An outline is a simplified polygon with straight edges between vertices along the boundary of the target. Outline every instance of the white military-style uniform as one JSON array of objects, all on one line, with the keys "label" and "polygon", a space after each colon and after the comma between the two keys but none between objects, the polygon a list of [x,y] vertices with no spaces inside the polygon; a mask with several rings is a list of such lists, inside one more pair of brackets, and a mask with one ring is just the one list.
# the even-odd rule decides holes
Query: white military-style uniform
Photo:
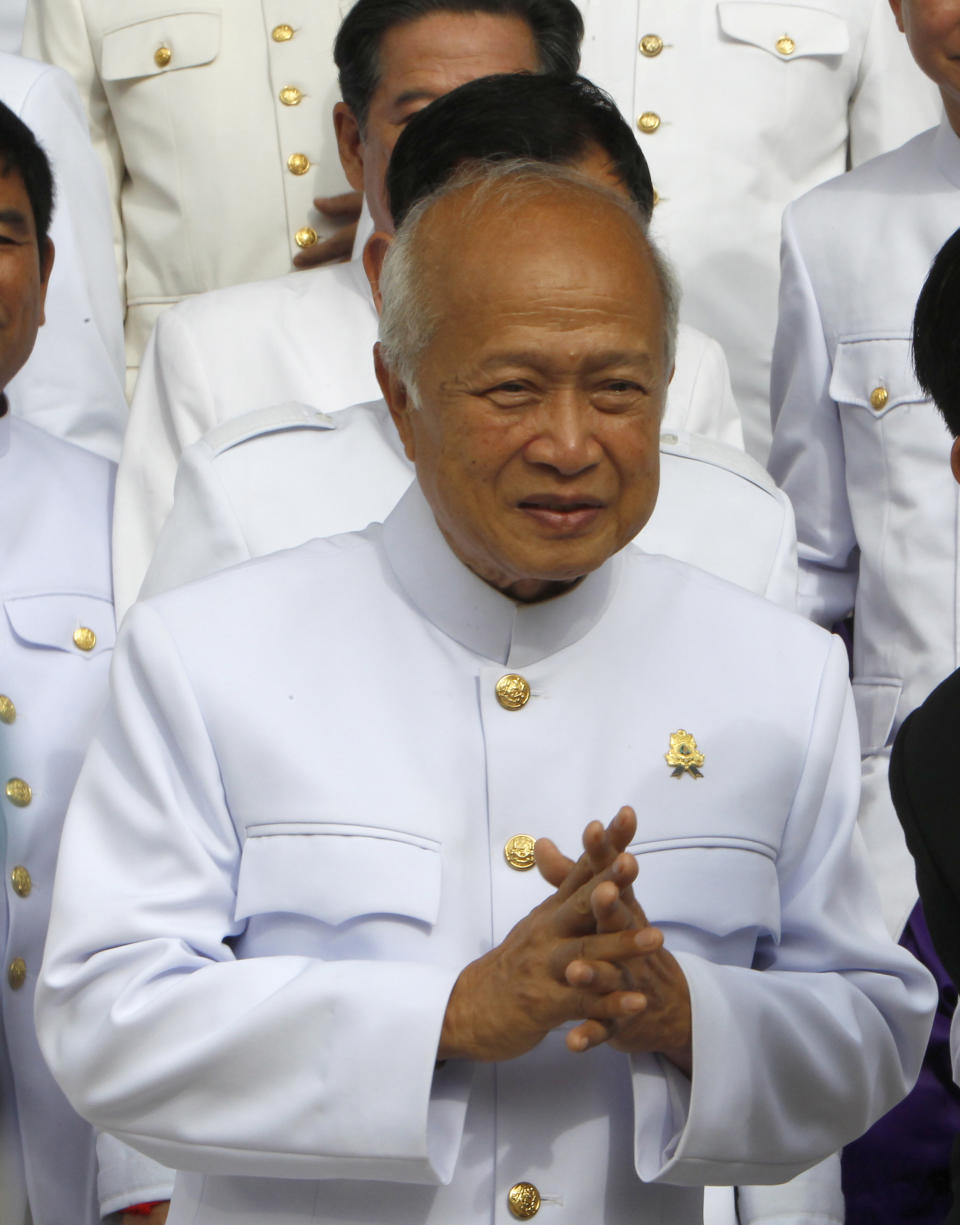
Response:
[{"label": "white military-style uniform", "polygon": [[940,126],[807,195],[788,209],[783,224],[783,285],[772,383],[776,421],[770,471],[795,503],[800,556],[800,610],[827,626],[854,611],[853,679],[864,762],[863,830],[875,861],[890,928],[898,934],[917,897],[913,866],[891,804],[886,780],[890,745],[901,722],[960,661],[960,623],[956,610],[959,490],[948,467],[951,439],[938,410],[918,387],[912,366],[912,321],[917,298],[935,254],[960,223],[960,141],[944,118]]},{"label": "white military-style uniform", "polygon": [[5,389],[13,412],[52,433],[116,461],[119,457],[128,408],[124,393],[124,358],[122,305],[113,268],[111,214],[103,170],[91,146],[85,114],[76,89],[68,74],[56,67],[0,52],[0,99],[31,129],[50,159],[55,181],[55,206],[50,231],[55,248],[55,260],[46,300],[46,324],[40,331],[31,358]]},{"label": "white military-style uniform", "polygon": [[352,0],[238,0],[171,5],[152,0],[128,0],[119,8],[114,0],[31,0],[24,37],[24,51],[69,70],[88,105],[93,140],[107,171],[114,208],[119,265],[126,289],[127,365],[134,369],[160,310],[187,295],[288,272],[294,255],[330,227],[312,208],[313,197],[347,190],[337,153],[330,110],[339,98],[332,54],[333,39]]},{"label": "white military-style uniform", "polygon": [[[380,400],[327,414],[303,404],[286,404],[253,412],[220,425],[185,451],[178,469],[173,507],[160,536],[139,598],[153,595],[257,556],[298,545],[311,538],[360,529],[387,516],[413,479],[414,469],[405,456],[385,402]],[[795,528],[791,504],[765,471],[741,450],[692,433],[663,430],[660,442],[660,489],[653,515],[635,541],[647,552],[664,553],[696,565],[792,609],[796,601],[797,574]]]},{"label": "white military-style uniform", "polygon": [[[114,549],[114,576],[118,613],[121,617],[136,598],[173,499],[177,463],[183,450],[216,426],[254,410],[287,401],[317,405],[330,412],[380,397],[372,357],[379,323],[359,254],[351,263],[292,274],[266,282],[240,286],[187,301],[161,317],[147,347],[134,398],[118,478]],[[667,398],[665,426],[709,435],[735,446],[743,444],[742,431],[724,355],[716,342],[692,329],[680,327],[675,373]],[[359,252],[372,222],[364,221],[354,249]]]},{"label": "white military-style uniform", "polygon": [[[33,1019],[33,998],[46,932],[61,825],[93,725],[106,697],[107,669],[115,635],[109,564],[109,535],[114,465],[49,435],[6,413],[0,417],[0,471],[5,529],[0,537],[0,834],[4,886],[0,894],[3,969],[0,984],[0,1219],[7,1225],[61,1225],[66,1220],[92,1225],[99,1220],[93,1129],[72,1110],[48,1070],[37,1044]],[[97,895],[98,875],[84,882],[90,899]]]},{"label": "white military-style uniform", "polygon": [[[85,764],[65,831],[37,1017],[42,1044],[71,1100],[95,1122],[179,1170],[169,1223],[510,1223],[509,1192],[550,1223],[698,1222],[704,1182],[782,1180],[861,1131],[907,1089],[918,1069],[935,994],[927,973],[885,933],[855,827],[859,772],[844,649],[817,627],[690,566],[626,549],[558,599],[517,606],[454,558],[415,484],[381,528],[308,543],[136,605],[122,631],[112,674],[113,702]],[[693,1008],[693,1084],[660,1057],[601,1050],[572,1057],[559,1030],[526,1055],[499,1065],[434,1060],[448,994],[462,967],[496,942],[549,891],[528,865],[531,836],[546,834],[574,853],[585,821],[626,804],[639,812],[637,894],[687,975]],[[702,757],[698,779],[664,759],[679,728],[693,735]],[[93,908],[84,883],[95,865],[100,888]]]},{"label": "white military-style uniform", "polygon": [[659,198],[651,232],[664,245],[678,271],[684,292],[682,317],[721,342],[729,360],[749,451],[763,462],[770,446],[769,369],[776,314],[779,230],[782,211],[789,202],[822,181],[897,145],[937,121],[940,103],[935,90],[912,61],[886,0],[722,0],[679,3],[675,0],[578,0],[586,25],[582,73],[610,91],[640,139]]}]

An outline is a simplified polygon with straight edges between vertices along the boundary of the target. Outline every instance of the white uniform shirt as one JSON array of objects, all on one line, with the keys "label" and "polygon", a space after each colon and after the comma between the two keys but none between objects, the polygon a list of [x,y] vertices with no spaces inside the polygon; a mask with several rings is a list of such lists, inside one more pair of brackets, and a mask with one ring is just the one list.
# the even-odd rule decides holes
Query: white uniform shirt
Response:
[{"label": "white uniform shirt", "polygon": [[[248,414],[219,426],[186,450],[179,465],[173,507],[161,533],[140,597],[150,596],[254,557],[300,544],[310,538],[360,529],[387,516],[413,479],[413,468],[405,456],[385,403],[381,400],[328,415],[302,404],[282,405]],[[762,468],[741,450],[699,435],[665,430],[661,435],[661,475],[657,506],[636,542],[648,552],[663,553],[694,564],[790,608],[795,608],[797,574],[795,532],[791,503]]]},{"label": "white uniform shirt", "polygon": [[776,313],[778,237],[782,210],[792,199],[826,179],[895,146],[936,121],[940,102],[932,85],[913,63],[886,0],[718,0],[578,0],[586,25],[581,71],[610,92],[639,137],[659,196],[652,229],[676,265],[684,291],[682,317],[721,342],[730,363],[735,394],[743,416],[748,450],[763,462],[770,446],[769,369]]},{"label": "white uniform shirt", "polygon": [[[935,994],[927,973],[885,934],[856,834],[857,738],[842,646],[814,626],[693,568],[627,549],[560,599],[519,607],[473,575],[450,552],[415,486],[380,529],[308,543],[138,605],[127,620],[113,670],[114,705],[85,764],[64,837],[55,909],[38,1003],[41,1041],[68,1093],[98,1123],[180,1170],[170,1218],[196,1222],[508,1223],[507,1190],[520,1181],[534,1182],[555,1225],[699,1220],[702,1182],[782,1180],[862,1130],[904,1091],[918,1070]],[[627,1057],[608,1048],[572,1057],[558,1031],[527,1055],[500,1065],[434,1064],[448,994],[461,967],[503,937],[548,891],[536,872],[514,872],[503,855],[511,835],[547,833],[574,852],[584,823],[627,802],[640,813],[638,896],[684,967],[693,1004],[693,1084],[656,1056]],[[701,778],[675,777],[663,757],[677,728],[692,730],[705,757]],[[534,695],[519,711],[499,706],[494,687],[505,671],[523,672]],[[92,908],[80,883],[96,864],[99,904]]]},{"label": "white uniform shirt", "polygon": [[[180,452],[216,426],[251,411],[290,400],[318,406],[330,412],[380,397],[371,356],[379,325],[360,257],[348,264],[293,274],[267,282],[235,287],[188,301],[161,317],[147,347],[134,398],[118,478],[114,549],[114,576],[118,613],[122,617],[137,595],[171,503]],[[680,327],[675,372],[668,394],[665,423],[671,428],[706,434],[742,447],[742,431],[723,352],[715,342],[690,328]],[[355,248],[359,252],[373,222],[363,220]]]},{"label": "white uniform shirt", "polygon": [[914,870],[890,801],[886,778],[889,749],[900,723],[960,661],[960,624],[956,609],[959,491],[949,468],[950,436],[936,408],[919,388],[912,368],[911,333],[916,300],[935,254],[960,223],[960,141],[945,122],[894,151],[824,185],[792,205],[784,217],[781,309],[774,360],[773,394],[776,422],[770,470],[795,503],[800,555],[800,609],[825,626],[855,611],[853,677],[864,762],[863,828],[876,863],[891,930],[900,931],[916,898]]},{"label": "white uniform shirt", "polygon": [[91,132],[106,169],[113,203],[118,259],[126,290],[127,364],[134,369],[159,311],[186,295],[287,272],[304,238],[329,227],[312,208],[313,197],[348,190],[339,164],[330,113],[339,96],[331,47],[350,0],[233,0],[226,8],[218,3],[159,5],[151,0],[68,0],[30,0],[24,39],[25,52],[68,69],[88,104]]},{"label": "white uniform shirt", "polygon": [[[114,466],[7,414],[0,418],[0,485],[3,491],[3,530],[0,537],[0,857],[4,884],[0,897],[3,978],[0,982],[0,1219],[7,1225],[62,1225],[65,1220],[91,1225],[99,1220],[93,1130],[69,1107],[40,1054],[33,1022],[33,998],[45,938],[61,825],[92,728],[106,696],[107,670],[115,633],[109,567],[109,532]],[[95,873],[83,884],[93,904],[99,881]]]},{"label": "white uniform shirt", "polygon": [[0,52],[0,99],[31,129],[50,159],[54,175],[56,199],[50,232],[55,248],[55,261],[46,299],[45,318],[30,359],[5,389],[12,411],[52,433],[117,461],[128,412],[125,398],[122,307],[113,266],[110,207],[102,168],[92,149],[85,116],[77,91],[68,74],[57,68]]}]

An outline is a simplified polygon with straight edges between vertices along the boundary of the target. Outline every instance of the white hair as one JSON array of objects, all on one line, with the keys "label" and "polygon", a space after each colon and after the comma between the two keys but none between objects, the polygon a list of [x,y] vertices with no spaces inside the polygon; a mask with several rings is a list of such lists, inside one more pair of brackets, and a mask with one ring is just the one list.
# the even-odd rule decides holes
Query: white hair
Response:
[{"label": "white hair", "polygon": [[676,279],[665,257],[647,235],[647,220],[631,199],[590,179],[569,167],[544,162],[514,159],[497,162],[467,162],[439,188],[419,201],[408,213],[384,259],[380,280],[382,307],[379,326],[380,350],[385,362],[404,384],[414,403],[419,403],[417,372],[420,358],[436,331],[439,319],[422,265],[422,220],[440,200],[471,187],[458,218],[467,234],[481,210],[492,201],[504,206],[516,199],[553,193],[560,184],[573,184],[598,195],[621,210],[636,227],[650,253],[662,298],[664,338],[665,372],[672,370],[675,355],[680,295]]}]

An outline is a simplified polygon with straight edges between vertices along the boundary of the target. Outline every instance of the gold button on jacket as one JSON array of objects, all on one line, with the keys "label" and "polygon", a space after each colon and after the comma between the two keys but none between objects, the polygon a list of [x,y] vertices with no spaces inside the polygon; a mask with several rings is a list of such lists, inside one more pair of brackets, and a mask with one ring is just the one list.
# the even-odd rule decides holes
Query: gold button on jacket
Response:
[{"label": "gold button on jacket", "polygon": [[280,24],[273,28],[271,35],[273,41],[280,43],[290,41],[294,36],[294,29],[288,24]]},{"label": "gold button on jacket", "polygon": [[289,156],[287,160],[288,169],[294,174],[299,176],[305,174],[309,171],[311,163],[307,155],[300,153],[294,153]]},{"label": "gold button on jacket", "polygon": [[289,107],[295,106],[299,104],[303,97],[303,93],[298,87],[292,86],[286,86],[280,90],[279,97],[282,104]]},{"label": "gold button on jacket", "polygon": [[7,724],[12,724],[16,718],[16,708],[14,702],[6,695],[0,694],[0,722]]},{"label": "gold button on jacket", "polygon": [[21,778],[13,777],[7,781],[5,788],[5,794],[12,804],[18,807],[26,807],[32,801],[32,790],[29,784]]},{"label": "gold button on jacket", "polygon": [[874,388],[869,395],[869,400],[872,407],[875,411],[881,411],[887,403],[889,398],[889,394],[886,388],[881,385]]},{"label": "gold button on jacket", "polygon": [[785,57],[793,54],[796,48],[796,44],[793,38],[787,36],[783,36],[777,40],[775,45],[778,53]]},{"label": "gold button on jacket", "polygon": [[532,869],[535,865],[534,850],[535,840],[532,836],[524,834],[513,835],[504,845],[504,857],[509,866],[517,871],[526,871]]},{"label": "gold button on jacket", "polygon": [[97,639],[94,631],[88,627],[81,626],[76,629],[73,634],[73,642],[78,649],[86,652],[92,650],[96,644]]},{"label": "gold button on jacket", "polygon": [[26,964],[24,960],[18,957],[12,960],[8,967],[7,977],[10,988],[14,990],[19,990],[24,984],[26,977]]},{"label": "gold button on jacket", "polygon": [[533,1184],[526,1182],[521,1182],[514,1185],[508,1193],[508,1204],[511,1215],[520,1220],[529,1220],[538,1213],[541,1205],[541,1199],[539,1191]]},{"label": "gold button on jacket", "polygon": [[154,55],[154,62],[158,67],[163,68],[167,66],[171,62],[172,54],[170,47],[163,45],[157,49]]},{"label": "gold button on jacket", "polygon": [[32,880],[29,872],[25,866],[17,865],[11,870],[11,878],[12,886],[16,894],[22,898],[26,898],[31,893],[32,887]]},{"label": "gold button on jacket", "polygon": [[295,239],[296,245],[302,249],[307,248],[315,244],[318,238],[317,232],[311,227],[304,227],[296,232]]},{"label": "gold button on jacket", "polygon": [[530,685],[520,674],[506,674],[497,681],[495,691],[498,702],[506,710],[517,710],[523,707],[528,701],[531,695]]},{"label": "gold button on jacket", "polygon": [[641,53],[646,57],[651,58],[660,54],[664,45],[662,38],[655,34],[646,34],[641,40],[639,46]]},{"label": "gold button on jacket", "polygon": [[661,119],[659,115],[653,112],[644,112],[639,117],[637,123],[640,130],[645,133],[650,134],[656,132],[661,125]]}]

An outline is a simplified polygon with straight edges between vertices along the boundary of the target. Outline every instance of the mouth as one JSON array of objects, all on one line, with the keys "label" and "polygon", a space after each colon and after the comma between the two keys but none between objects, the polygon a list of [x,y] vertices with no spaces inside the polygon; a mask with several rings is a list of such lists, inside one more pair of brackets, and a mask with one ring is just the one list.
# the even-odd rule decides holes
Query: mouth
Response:
[{"label": "mouth", "polygon": [[596,496],[569,494],[537,494],[518,501],[518,508],[536,523],[550,531],[577,532],[591,526],[599,517],[605,506],[604,501]]}]

